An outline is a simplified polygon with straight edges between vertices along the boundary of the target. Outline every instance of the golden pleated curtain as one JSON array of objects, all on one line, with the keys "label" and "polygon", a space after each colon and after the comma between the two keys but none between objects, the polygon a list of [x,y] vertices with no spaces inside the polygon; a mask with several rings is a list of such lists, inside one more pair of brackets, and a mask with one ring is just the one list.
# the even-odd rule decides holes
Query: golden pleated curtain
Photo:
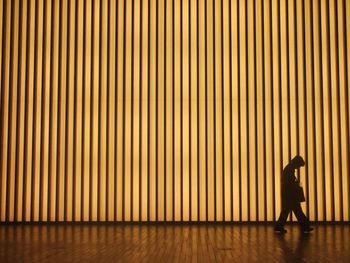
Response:
[{"label": "golden pleated curtain", "polygon": [[280,186],[282,168],[298,153],[306,159],[306,166],[297,172],[307,199],[303,207],[310,219],[317,221],[349,221],[350,202],[349,99],[350,0],[127,0],[109,0],[3,0],[0,4],[1,82],[0,221],[274,221],[279,214],[281,205]]}]

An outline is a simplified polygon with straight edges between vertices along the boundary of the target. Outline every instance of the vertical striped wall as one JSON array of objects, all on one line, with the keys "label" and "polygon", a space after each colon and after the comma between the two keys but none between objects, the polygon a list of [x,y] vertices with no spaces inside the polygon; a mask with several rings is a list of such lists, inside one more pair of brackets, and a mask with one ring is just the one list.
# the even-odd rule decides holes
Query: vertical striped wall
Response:
[{"label": "vertical striped wall", "polygon": [[350,221],[349,135],[349,118],[350,0],[127,0],[108,0],[2,0],[0,4],[0,85],[1,116],[0,129],[0,221],[273,221],[280,212],[280,178],[282,169],[294,155],[301,154],[306,160],[306,167],[298,172],[307,200],[303,207],[310,219],[317,221]]}]

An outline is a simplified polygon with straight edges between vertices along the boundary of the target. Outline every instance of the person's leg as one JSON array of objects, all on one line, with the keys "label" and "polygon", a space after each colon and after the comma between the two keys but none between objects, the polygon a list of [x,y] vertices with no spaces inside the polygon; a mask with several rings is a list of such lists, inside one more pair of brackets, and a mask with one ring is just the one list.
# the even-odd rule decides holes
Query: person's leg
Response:
[{"label": "person's leg", "polygon": [[309,221],[305,214],[303,212],[300,203],[299,203],[295,205],[292,209],[295,215],[296,216],[302,230],[307,229],[309,229],[310,225]]},{"label": "person's leg", "polygon": [[283,207],[282,205],[282,208],[279,218],[276,223],[275,228],[278,229],[282,229],[284,225],[285,224],[287,219],[290,212],[290,208],[288,206],[284,205]]}]

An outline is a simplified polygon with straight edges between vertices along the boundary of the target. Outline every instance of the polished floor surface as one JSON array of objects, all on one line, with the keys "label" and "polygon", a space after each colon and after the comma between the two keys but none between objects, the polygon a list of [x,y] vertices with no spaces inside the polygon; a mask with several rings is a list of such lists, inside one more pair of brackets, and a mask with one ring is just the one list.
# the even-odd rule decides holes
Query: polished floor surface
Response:
[{"label": "polished floor surface", "polygon": [[50,224],[46,225],[0,225],[0,262],[118,262],[167,262],[265,262],[350,262],[350,225],[318,225],[312,234],[300,234],[296,225],[287,226],[288,233],[284,235],[274,234],[272,225],[212,225],[137,225],[87,224]]}]

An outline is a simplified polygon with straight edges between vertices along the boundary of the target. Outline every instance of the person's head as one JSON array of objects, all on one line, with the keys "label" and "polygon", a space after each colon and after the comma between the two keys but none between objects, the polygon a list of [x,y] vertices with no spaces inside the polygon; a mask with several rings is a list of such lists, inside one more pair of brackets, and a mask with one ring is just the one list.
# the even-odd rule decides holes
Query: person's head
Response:
[{"label": "person's head", "polygon": [[294,169],[297,169],[303,166],[305,166],[305,162],[303,158],[300,156],[298,155],[296,156],[292,159],[290,163]]}]

